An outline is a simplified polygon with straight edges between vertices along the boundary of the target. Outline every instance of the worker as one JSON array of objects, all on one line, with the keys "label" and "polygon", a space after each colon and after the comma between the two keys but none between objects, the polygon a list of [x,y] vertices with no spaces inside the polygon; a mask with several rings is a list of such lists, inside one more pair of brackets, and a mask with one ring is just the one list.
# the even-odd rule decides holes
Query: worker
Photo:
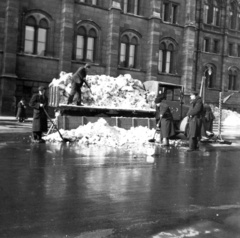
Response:
[{"label": "worker", "polygon": [[90,67],[90,65],[86,63],[84,67],[81,67],[73,74],[71,82],[71,88],[70,95],[69,95],[67,104],[71,104],[73,101],[74,96],[76,93],[77,97],[77,105],[79,106],[83,106],[83,104],[81,102],[81,88],[83,85],[84,82],[89,89],[90,89],[90,87],[86,80],[86,78],[88,71]]},{"label": "worker", "polygon": [[189,141],[189,147],[188,152],[199,150],[198,144],[201,137],[202,120],[203,112],[203,103],[201,98],[196,91],[192,91],[190,95],[190,105],[191,103],[189,110],[187,114],[189,122],[189,131],[188,135]]},{"label": "worker", "polygon": [[169,107],[165,101],[165,96],[164,94],[160,94],[156,97],[155,101],[156,109],[156,116],[155,114],[156,119],[157,129],[160,129],[160,135],[162,139],[162,145],[167,146],[169,146],[169,138],[175,135],[175,130],[173,121],[173,117]]},{"label": "worker", "polygon": [[42,133],[47,131],[47,116],[45,112],[48,103],[48,99],[45,94],[45,88],[42,86],[41,85],[38,89],[38,93],[34,94],[31,99],[29,103],[29,106],[33,108],[33,113],[32,132],[32,142],[40,143],[45,142],[42,138]]}]

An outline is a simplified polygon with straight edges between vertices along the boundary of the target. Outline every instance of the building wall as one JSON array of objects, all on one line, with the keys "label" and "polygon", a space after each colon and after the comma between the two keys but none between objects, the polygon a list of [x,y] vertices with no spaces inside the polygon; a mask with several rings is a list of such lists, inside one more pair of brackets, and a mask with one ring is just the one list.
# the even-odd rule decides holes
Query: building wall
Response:
[{"label": "building wall", "polygon": [[[10,105],[16,104],[23,95],[28,101],[32,94],[37,91],[39,85],[48,85],[54,78],[58,78],[60,71],[72,72],[85,63],[74,59],[75,39],[77,26],[83,22],[88,22],[94,25],[98,30],[97,60],[92,64],[90,74],[109,74],[114,77],[123,74],[130,74],[141,81],[154,80],[180,84],[184,85],[187,96],[193,88],[199,91],[206,66],[211,65],[216,68],[214,87],[206,90],[206,102],[218,104],[219,92],[223,90],[225,97],[232,92],[227,89],[228,81],[228,69],[233,66],[239,69],[240,57],[228,55],[228,43],[232,41],[235,45],[239,44],[240,32],[227,29],[228,21],[230,0],[221,5],[221,27],[214,27],[203,22],[203,0],[174,0],[173,3],[178,5],[177,22],[173,24],[163,21],[163,0],[157,0],[141,1],[140,15],[125,13],[121,10],[120,0],[99,1],[101,5],[97,6],[90,5],[90,0],[85,4],[77,0],[20,0],[1,0],[0,5],[0,84],[0,114],[14,114],[15,111],[12,106],[2,107],[8,100]],[[50,33],[48,37],[48,52],[46,56],[28,55],[23,52],[24,40],[24,18],[33,11],[47,16],[50,23]],[[137,34],[140,40],[137,57],[137,68],[131,69],[119,66],[119,51],[121,34],[127,31]],[[173,73],[158,73],[158,66],[159,46],[162,41],[173,42],[175,46],[174,52]],[[220,40],[220,53],[204,52],[203,41],[206,37]],[[224,107],[237,108],[240,101],[238,94],[234,95]],[[14,18],[17,25],[13,27],[7,21],[11,15],[7,14],[9,4],[13,6]],[[10,76],[5,74],[6,66],[11,64]],[[18,35],[16,39],[12,39],[11,33],[17,29]],[[6,35],[6,25],[8,34]],[[9,59],[9,50],[11,55]]]}]

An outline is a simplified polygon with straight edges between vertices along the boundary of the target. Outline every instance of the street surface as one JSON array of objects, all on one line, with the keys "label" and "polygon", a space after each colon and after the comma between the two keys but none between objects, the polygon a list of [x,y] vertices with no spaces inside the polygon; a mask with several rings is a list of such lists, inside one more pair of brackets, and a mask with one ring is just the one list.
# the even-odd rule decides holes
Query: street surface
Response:
[{"label": "street surface", "polygon": [[0,120],[0,237],[19,238],[67,238],[131,237],[176,238],[190,237],[205,238],[240,238],[240,232],[240,138],[240,132],[235,128],[227,128],[222,134],[224,138],[233,142],[231,145],[221,144],[202,144],[199,152],[186,153],[187,147],[177,147],[164,148],[158,145],[149,145],[144,153],[133,150],[112,149],[107,147],[81,147],[75,144],[67,143],[30,144],[31,122],[23,123]]}]

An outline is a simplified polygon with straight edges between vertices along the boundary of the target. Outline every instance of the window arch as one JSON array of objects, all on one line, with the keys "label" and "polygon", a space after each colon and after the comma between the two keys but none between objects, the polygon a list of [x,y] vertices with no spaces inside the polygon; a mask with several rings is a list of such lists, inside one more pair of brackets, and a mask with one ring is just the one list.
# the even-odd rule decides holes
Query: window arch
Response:
[{"label": "window arch", "polygon": [[230,68],[228,72],[228,90],[237,90],[237,83],[238,75],[238,71],[237,69],[233,67],[234,68]]},{"label": "window arch", "polygon": [[205,87],[210,89],[215,87],[214,83],[216,75],[216,69],[213,65],[209,64],[205,66],[204,69],[205,83]]},{"label": "window arch", "polygon": [[50,26],[50,22],[48,18],[42,14],[38,13],[34,13],[26,16],[24,23],[24,42],[23,49],[24,53],[29,54],[40,55],[44,56],[47,54],[48,46],[48,37]]},{"label": "window arch", "polygon": [[204,3],[204,23],[211,24],[212,24],[216,26],[220,26],[220,5],[219,1],[215,0],[205,0]]},{"label": "window arch", "polygon": [[75,57],[76,60],[79,60],[87,62],[95,62],[97,53],[96,52],[98,36],[98,30],[91,24],[81,24],[77,29],[76,38]]},{"label": "window arch", "polygon": [[137,55],[139,43],[139,37],[133,33],[131,32],[123,34],[120,40],[120,55],[119,64],[121,67],[132,68],[137,68],[137,63],[136,58],[137,60]]},{"label": "window arch", "polygon": [[237,19],[237,6],[236,2],[231,2],[230,6],[229,15],[229,25],[230,29],[236,29]]},{"label": "window arch", "polygon": [[159,46],[158,63],[158,72],[161,73],[173,73],[174,54],[175,48],[174,44],[170,41],[163,41],[165,42],[161,42]]}]

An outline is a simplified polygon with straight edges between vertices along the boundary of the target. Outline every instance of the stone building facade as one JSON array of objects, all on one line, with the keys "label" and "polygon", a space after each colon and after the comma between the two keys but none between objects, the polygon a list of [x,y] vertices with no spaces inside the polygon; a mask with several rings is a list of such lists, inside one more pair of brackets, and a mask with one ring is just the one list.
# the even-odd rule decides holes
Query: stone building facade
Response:
[{"label": "stone building facade", "polygon": [[240,67],[240,2],[235,0],[95,0],[0,0],[0,115],[14,115],[16,104],[22,96],[28,101],[39,85],[48,85],[54,78],[58,78],[60,71],[72,72],[89,61],[92,65],[90,74],[104,74],[114,76],[127,73],[142,81],[155,80],[180,84],[184,85],[186,96],[193,89],[200,90],[201,81],[204,79],[206,91],[205,100],[211,103],[218,104],[219,92],[226,96],[233,94],[224,106],[235,110],[239,110]]}]

